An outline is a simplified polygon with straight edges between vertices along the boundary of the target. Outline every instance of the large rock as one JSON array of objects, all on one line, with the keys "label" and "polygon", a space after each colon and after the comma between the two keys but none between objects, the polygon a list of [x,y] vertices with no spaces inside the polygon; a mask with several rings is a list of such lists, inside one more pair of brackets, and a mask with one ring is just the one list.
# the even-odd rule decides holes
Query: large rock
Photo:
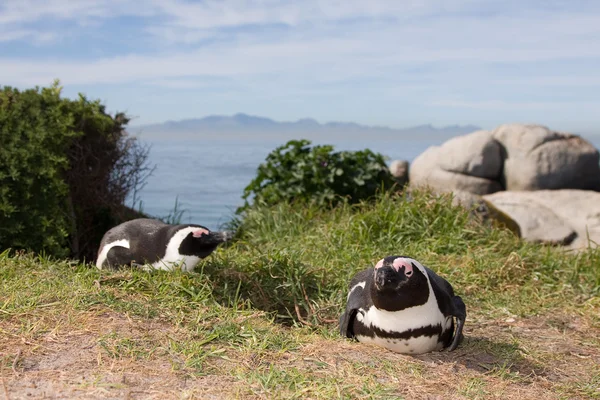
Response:
[{"label": "large rock", "polygon": [[481,130],[462,136],[455,137],[448,140],[439,148],[437,164],[442,170],[483,178],[490,180],[498,180],[502,174],[503,162],[500,144],[493,139],[491,132]]},{"label": "large rock", "polygon": [[[561,245],[577,249],[600,243],[600,192],[600,154],[594,146],[579,136],[553,131],[541,125],[509,124],[500,126],[491,132],[481,131],[450,139],[440,146],[430,147],[413,161],[409,173],[410,187],[428,187],[436,192],[452,192],[456,194],[454,201],[485,216],[490,216],[499,220],[526,240]],[[484,205],[480,205],[475,195],[483,195]]]},{"label": "large rock", "polygon": [[450,139],[441,146],[434,146],[430,147],[413,161],[409,173],[409,181],[412,187],[429,187],[435,191],[444,192],[462,190],[477,194],[485,194],[492,193],[504,189],[499,181],[502,169],[501,147],[492,137],[490,132],[478,131],[467,135]]},{"label": "large rock", "polygon": [[569,189],[600,190],[600,158],[598,150],[591,144],[579,136],[552,131],[546,127],[540,125],[506,124],[498,127],[492,133],[493,138],[502,144],[504,151],[504,165],[503,180],[505,189],[510,191],[552,189]]},{"label": "large rock", "polygon": [[483,196],[484,201],[492,208],[497,209],[511,218],[519,225],[521,237],[528,241],[562,245],[572,249],[582,249],[590,246],[595,247],[600,241],[600,193],[595,191],[575,190],[567,189],[563,190],[513,191],[505,191]]}]

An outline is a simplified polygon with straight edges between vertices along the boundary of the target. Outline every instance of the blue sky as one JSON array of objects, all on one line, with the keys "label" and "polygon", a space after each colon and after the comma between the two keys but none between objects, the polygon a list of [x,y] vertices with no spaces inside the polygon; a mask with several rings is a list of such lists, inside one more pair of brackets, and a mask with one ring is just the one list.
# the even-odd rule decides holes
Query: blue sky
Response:
[{"label": "blue sky", "polygon": [[541,123],[556,129],[585,132],[600,132],[600,1],[522,0],[489,1],[483,0],[387,0],[219,1],[57,0],[0,0],[0,84],[23,88],[49,85],[55,77],[61,80],[66,96],[72,97],[81,91],[91,98],[100,98],[111,111],[125,111],[134,117],[133,125],[240,112],[288,121],[311,116],[321,122],[344,121],[400,127],[429,123],[439,126],[453,124],[475,124],[488,128],[507,122]]}]

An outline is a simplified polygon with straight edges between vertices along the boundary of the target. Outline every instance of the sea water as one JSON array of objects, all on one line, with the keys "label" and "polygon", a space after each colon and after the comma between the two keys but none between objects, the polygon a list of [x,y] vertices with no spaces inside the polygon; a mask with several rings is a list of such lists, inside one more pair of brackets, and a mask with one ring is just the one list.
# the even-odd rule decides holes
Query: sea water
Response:
[{"label": "sea water", "polygon": [[[256,138],[238,139],[204,139],[172,140],[167,139],[143,141],[151,146],[149,156],[149,163],[155,166],[155,170],[137,196],[139,201],[133,206],[154,217],[166,217],[173,212],[177,201],[178,210],[184,212],[180,217],[181,223],[195,223],[204,225],[211,229],[218,229],[231,220],[237,207],[243,205],[243,190],[256,175],[259,164],[265,161],[266,156],[277,147],[285,144],[287,140]],[[397,159],[411,161],[430,146],[443,144],[449,137],[422,138],[331,139],[312,140],[312,144],[332,144],[336,151],[369,149],[388,157],[388,164]],[[600,147],[600,136],[588,138],[596,147]]]}]

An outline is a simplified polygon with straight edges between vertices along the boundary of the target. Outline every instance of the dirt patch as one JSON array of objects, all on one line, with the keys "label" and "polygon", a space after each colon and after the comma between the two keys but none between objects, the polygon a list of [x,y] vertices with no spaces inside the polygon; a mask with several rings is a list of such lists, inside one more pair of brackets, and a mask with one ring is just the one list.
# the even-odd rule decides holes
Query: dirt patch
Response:
[{"label": "dirt patch", "polygon": [[85,330],[67,332],[53,331],[35,341],[13,340],[11,346],[3,346],[2,357],[2,384],[0,388],[0,398],[13,399],[30,398],[77,399],[148,399],[193,398],[224,399],[236,384],[231,377],[212,375],[191,378],[188,372],[180,369],[181,361],[178,356],[160,352],[147,352],[141,356],[116,346],[123,337],[129,342],[138,339],[159,344],[163,341],[176,339],[181,333],[172,327],[155,321],[133,320],[117,314],[107,313],[101,315],[85,316]]},{"label": "dirt patch", "polygon": [[479,394],[486,398],[511,399],[550,399],[559,397],[550,395],[541,383],[505,380],[482,368],[471,368],[468,364],[483,361],[489,363],[498,362],[496,358],[488,355],[472,354],[468,347],[451,353],[442,352],[416,356],[396,354],[377,347],[348,341],[343,343],[326,343],[309,345],[302,350],[304,368],[311,368],[318,363],[327,363],[330,367],[326,373],[338,374],[349,382],[361,380],[366,372],[374,379],[392,386],[398,395],[411,399],[468,399],[477,398],[468,385],[474,384],[486,388]]},{"label": "dirt patch", "polygon": [[243,377],[257,371],[268,371],[271,365],[283,370],[298,370],[308,381],[333,379],[346,385],[355,387],[374,382],[393,389],[394,396],[415,399],[571,399],[600,398],[600,389],[597,385],[600,374],[600,349],[596,338],[600,337],[599,329],[584,318],[565,315],[494,320],[475,315],[468,325],[465,339],[455,352],[437,352],[414,356],[400,355],[375,346],[339,339],[325,339],[317,335],[306,337],[307,344],[293,351],[248,350],[225,346],[224,353],[227,357],[211,359],[205,369],[191,371],[186,365],[185,355],[172,349],[171,344],[190,339],[190,331],[155,320],[135,319],[113,312],[85,312],[71,318],[70,323],[35,335],[26,334],[18,336],[15,321],[3,321],[0,328],[7,338],[0,346],[0,399],[41,398],[66,399],[179,399],[183,398],[224,399],[239,397],[248,398],[272,398],[273,393],[248,390],[249,384]]},{"label": "dirt patch", "polygon": [[364,370],[356,365],[371,366],[369,370],[375,379],[394,383],[398,394],[411,399],[469,399],[478,398],[519,399],[600,398],[600,349],[590,344],[590,338],[600,338],[599,329],[583,318],[564,315],[554,315],[546,317],[534,317],[526,319],[486,320],[471,322],[465,339],[455,352],[442,351],[413,356],[396,354],[378,347],[345,340],[332,343],[331,341],[316,342],[303,348],[300,355],[305,368],[311,368],[311,364],[324,363],[330,366],[327,373],[341,374],[348,380],[359,380]]}]

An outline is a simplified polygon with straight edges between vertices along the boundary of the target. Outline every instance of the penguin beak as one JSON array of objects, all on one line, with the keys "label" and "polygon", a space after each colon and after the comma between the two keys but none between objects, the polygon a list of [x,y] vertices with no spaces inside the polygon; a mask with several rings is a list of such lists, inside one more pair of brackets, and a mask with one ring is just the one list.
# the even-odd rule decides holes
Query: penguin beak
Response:
[{"label": "penguin beak", "polygon": [[235,232],[229,231],[212,231],[207,234],[200,236],[199,238],[203,243],[208,244],[220,244],[226,242],[230,240],[234,237]]},{"label": "penguin beak", "polygon": [[235,233],[236,232],[230,231],[221,231],[219,232],[213,232],[218,239],[219,240],[222,242],[226,242],[230,240],[234,237]]}]

